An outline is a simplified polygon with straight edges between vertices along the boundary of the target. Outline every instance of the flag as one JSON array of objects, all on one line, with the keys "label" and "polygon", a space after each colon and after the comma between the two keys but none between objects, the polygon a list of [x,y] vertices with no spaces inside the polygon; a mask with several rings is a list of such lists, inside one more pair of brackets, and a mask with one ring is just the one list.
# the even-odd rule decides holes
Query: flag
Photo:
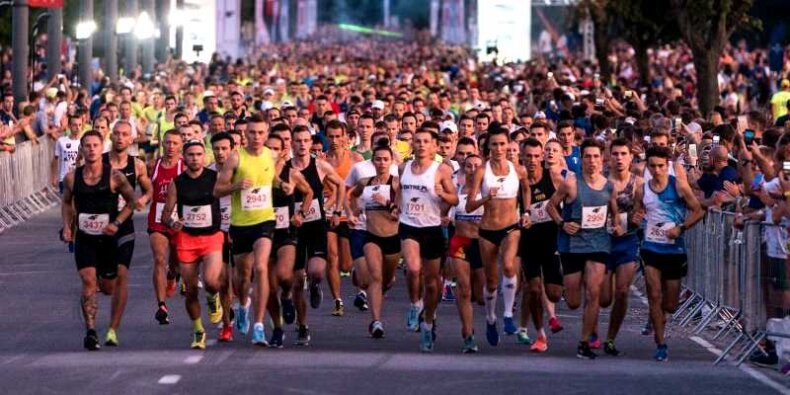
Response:
[{"label": "flag", "polygon": [[28,5],[32,8],[64,8],[64,0],[29,0]]}]

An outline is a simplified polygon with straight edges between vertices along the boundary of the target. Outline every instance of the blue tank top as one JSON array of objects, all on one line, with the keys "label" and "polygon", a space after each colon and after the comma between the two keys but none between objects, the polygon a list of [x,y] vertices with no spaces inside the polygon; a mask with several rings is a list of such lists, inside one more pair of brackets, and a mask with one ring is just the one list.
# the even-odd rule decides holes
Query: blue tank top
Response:
[{"label": "blue tank top", "polygon": [[644,183],[644,196],[643,200],[646,212],[646,226],[644,238],[641,248],[648,251],[665,254],[686,254],[686,249],[683,234],[673,240],[666,237],[666,232],[670,229],[681,224],[685,220],[687,209],[686,204],[677,191],[675,177],[670,175],[667,187],[658,193],[652,190],[648,182]]},{"label": "blue tank top", "polygon": [[568,169],[573,172],[577,174],[581,174],[581,152],[579,146],[573,146],[571,155],[564,156],[566,163]]},{"label": "blue tank top", "polygon": [[583,177],[579,176],[577,180],[577,195],[574,201],[563,206],[562,214],[564,222],[575,222],[581,225],[581,229],[574,235],[569,235],[560,228],[558,236],[558,251],[568,253],[585,253],[600,252],[609,253],[611,243],[609,234],[607,230],[608,207],[613,189],[613,184],[608,180],[601,190],[592,189],[585,182]]}]

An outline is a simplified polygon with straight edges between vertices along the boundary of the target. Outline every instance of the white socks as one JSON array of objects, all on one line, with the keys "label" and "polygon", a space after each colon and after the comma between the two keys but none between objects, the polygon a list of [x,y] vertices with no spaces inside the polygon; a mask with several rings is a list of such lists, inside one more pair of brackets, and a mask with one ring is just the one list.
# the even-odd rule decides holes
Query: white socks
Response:
[{"label": "white socks", "polygon": [[488,291],[487,287],[484,287],[483,292],[487,323],[491,324],[495,323],[497,319],[496,315],[496,311],[497,291],[491,292]]},{"label": "white socks", "polygon": [[518,280],[516,276],[510,277],[504,276],[502,284],[502,290],[504,301],[504,312],[502,316],[512,318],[513,316],[513,310],[517,288]]}]

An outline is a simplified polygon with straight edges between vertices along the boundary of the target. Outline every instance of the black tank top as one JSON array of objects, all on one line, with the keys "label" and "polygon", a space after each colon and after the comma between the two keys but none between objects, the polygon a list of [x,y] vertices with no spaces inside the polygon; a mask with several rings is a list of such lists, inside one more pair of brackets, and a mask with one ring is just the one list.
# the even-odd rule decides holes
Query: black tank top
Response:
[{"label": "black tank top", "polygon": [[217,177],[217,172],[205,167],[199,177],[193,179],[185,172],[174,179],[177,191],[177,210],[179,216],[184,222],[183,230],[192,235],[206,235],[215,233],[220,230],[221,218],[219,200],[213,196],[213,190]]},{"label": "black tank top", "polygon": [[[136,168],[135,164],[136,160],[136,156],[127,156],[127,162],[125,168],[118,169],[127,179],[133,190],[135,190],[137,185]],[[117,233],[122,235],[133,232],[134,229],[133,224],[133,215],[123,222]],[[111,165],[109,153],[104,153],[102,156],[102,163]],[[122,207],[121,203],[123,198],[119,193],[118,196],[118,206],[119,212]]]},{"label": "black tank top", "polygon": [[[301,171],[302,174],[311,188],[313,192],[314,199],[317,199],[320,211],[320,220],[325,220],[325,216],[323,196],[323,185],[319,175],[316,163],[316,159],[311,157],[309,164],[306,168]],[[303,195],[298,190],[294,192],[294,202],[299,203],[303,201]],[[288,164],[292,164],[292,160],[290,160]]]},{"label": "black tank top", "polygon": [[[83,230],[87,228],[80,225],[90,223],[97,224],[96,219],[100,219],[103,214],[108,215],[108,223],[114,221],[118,214],[117,207],[117,193],[112,192],[111,188],[110,179],[112,170],[109,164],[102,163],[102,172],[100,181],[95,185],[87,185],[84,180],[83,176],[84,166],[78,167],[75,172],[74,188],[73,192],[74,196],[74,204],[77,216],[78,226],[78,232],[86,236],[92,235]],[[91,236],[99,236],[94,234]]]},{"label": "black tank top", "polygon": [[[532,215],[532,226],[528,229],[522,231],[522,236],[536,241],[541,244],[549,243],[556,238],[557,227],[555,222],[552,219],[545,222],[537,222],[535,217],[537,214],[535,211]],[[531,211],[537,210],[537,204],[545,202],[551,199],[556,190],[551,177],[549,169],[543,169],[543,173],[541,178],[537,183],[530,185],[531,207]],[[545,206],[543,210],[545,213]],[[548,215],[547,213],[542,215]]]}]

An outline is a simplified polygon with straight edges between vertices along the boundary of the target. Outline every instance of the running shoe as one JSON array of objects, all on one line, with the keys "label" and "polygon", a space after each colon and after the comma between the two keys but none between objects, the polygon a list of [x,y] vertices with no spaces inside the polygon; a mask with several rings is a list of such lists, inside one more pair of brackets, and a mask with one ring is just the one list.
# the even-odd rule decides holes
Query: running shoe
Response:
[{"label": "running shoe", "polygon": [[176,294],[177,288],[177,279],[175,274],[171,272],[168,272],[167,274],[166,297],[169,298]]},{"label": "running shoe", "polygon": [[590,336],[589,343],[589,347],[592,349],[600,349],[601,347],[601,341],[599,337],[595,334],[594,334]]},{"label": "running shoe", "polygon": [[354,306],[358,308],[361,311],[367,311],[369,307],[368,308],[367,296],[365,291],[361,291],[357,293],[357,294],[354,301]]},{"label": "running shoe", "polygon": [[284,332],[282,328],[274,328],[269,342],[269,346],[273,348],[283,348],[285,337]]},{"label": "running shoe", "polygon": [[[181,296],[186,296],[186,285],[182,278],[179,278],[178,280],[178,284],[179,292]],[[198,286],[200,289],[200,282],[199,280]]]},{"label": "running shoe", "polygon": [[335,316],[339,317],[344,315],[344,305],[341,299],[336,299],[334,309],[331,314]]},{"label": "running shoe", "polygon": [[233,329],[232,325],[223,325],[219,333],[218,340],[220,342],[231,342],[233,339]]},{"label": "running shoe", "polygon": [[651,322],[648,320],[641,330],[641,334],[647,336],[649,336],[653,334],[653,331]]},{"label": "running shoe", "polygon": [[504,317],[503,322],[504,320],[504,326],[503,330],[506,335],[511,335],[515,334],[518,330],[514,322],[513,317]]},{"label": "running shoe", "polygon": [[282,297],[280,301],[282,310],[282,316],[285,323],[290,325],[294,323],[296,315],[293,299],[289,298]]},{"label": "running shoe", "polygon": [[419,316],[421,312],[420,306],[410,305],[409,309],[407,313],[406,326],[408,330],[413,332],[418,330],[419,326]]},{"label": "running shoe", "polygon": [[161,304],[158,308],[155,314],[155,318],[159,323],[161,325],[167,325],[170,323],[169,318],[169,311],[166,305],[165,304]]},{"label": "running shoe", "polygon": [[493,346],[497,346],[499,344],[500,338],[498,330],[495,322],[491,323],[486,322],[486,337],[489,344]]},{"label": "running shoe", "polygon": [[538,336],[530,348],[531,353],[532,352],[539,353],[543,353],[547,351],[548,347],[548,342],[546,336]]},{"label": "running shoe", "polygon": [[550,329],[552,333],[557,333],[563,330],[564,328],[560,322],[557,317],[551,317],[548,322]]},{"label": "running shoe", "polygon": [[577,349],[577,358],[584,359],[594,360],[597,356],[591,349],[588,342],[579,342]]},{"label": "running shoe", "polygon": [[193,339],[190,348],[195,349],[205,350],[206,346],[206,336],[205,332],[199,331],[201,332],[194,332]]},{"label": "running shoe", "polygon": [[527,345],[531,345],[534,341],[529,337],[528,333],[527,328],[519,328],[517,334],[517,343]]},{"label": "running shoe", "polygon": [[95,351],[100,349],[100,343],[96,331],[92,329],[88,330],[84,339],[84,348],[90,351]]},{"label": "running shoe", "polygon": [[474,337],[474,335],[469,335],[471,336],[467,336],[464,340],[464,343],[462,351],[464,353],[477,353],[478,351],[478,347]]},{"label": "running shoe", "polygon": [[223,314],[223,309],[220,303],[219,297],[219,293],[213,294],[207,294],[206,299],[207,300],[208,312],[209,319],[212,324],[217,324],[221,322]]},{"label": "running shoe", "polygon": [[370,323],[369,327],[369,331],[372,337],[376,339],[379,339],[384,337],[384,331],[383,324],[379,321],[377,320]]},{"label": "running shoe", "polygon": [[319,308],[322,302],[323,298],[323,292],[319,282],[311,282],[309,291],[310,295],[310,304],[313,309]]},{"label": "running shoe", "polygon": [[112,346],[114,347],[119,345],[118,338],[117,340],[117,335],[114,329],[110,328],[107,332],[106,334],[105,343],[106,346]]},{"label": "running shoe", "polygon": [[342,271],[341,269],[340,273],[340,277],[342,278],[346,278],[351,276],[351,273],[348,271]]},{"label": "running shoe", "polygon": [[253,326],[252,339],[252,344],[265,347],[268,347],[269,345],[265,337],[264,325],[260,324],[256,324]]},{"label": "running shoe", "polygon": [[428,329],[426,325],[421,325],[421,332],[420,351],[427,353],[433,352],[434,348],[435,334],[432,329]]},{"label": "running shoe", "polygon": [[248,333],[250,324],[248,319],[249,307],[240,305],[237,309],[237,311],[235,315],[236,319],[236,328],[241,334],[245,335]]},{"label": "running shoe", "polygon": [[311,339],[309,328],[305,325],[306,326],[299,326],[298,331],[298,335],[297,339],[295,343],[298,346],[309,346]]},{"label": "running shoe", "polygon": [[656,351],[654,355],[654,359],[659,362],[664,362],[668,360],[668,346],[665,344],[661,345],[658,345]]},{"label": "running shoe", "polygon": [[609,340],[605,343],[604,348],[604,352],[609,355],[616,357],[618,356],[622,353],[617,349],[613,340]]},{"label": "running shoe", "polygon": [[765,367],[772,367],[778,364],[779,361],[778,356],[775,350],[766,351],[764,354],[761,350],[756,350],[749,358],[750,362],[758,366]]},{"label": "running shoe", "polygon": [[456,300],[456,297],[453,290],[452,284],[448,283],[443,288],[442,297],[442,301],[453,302]]}]

